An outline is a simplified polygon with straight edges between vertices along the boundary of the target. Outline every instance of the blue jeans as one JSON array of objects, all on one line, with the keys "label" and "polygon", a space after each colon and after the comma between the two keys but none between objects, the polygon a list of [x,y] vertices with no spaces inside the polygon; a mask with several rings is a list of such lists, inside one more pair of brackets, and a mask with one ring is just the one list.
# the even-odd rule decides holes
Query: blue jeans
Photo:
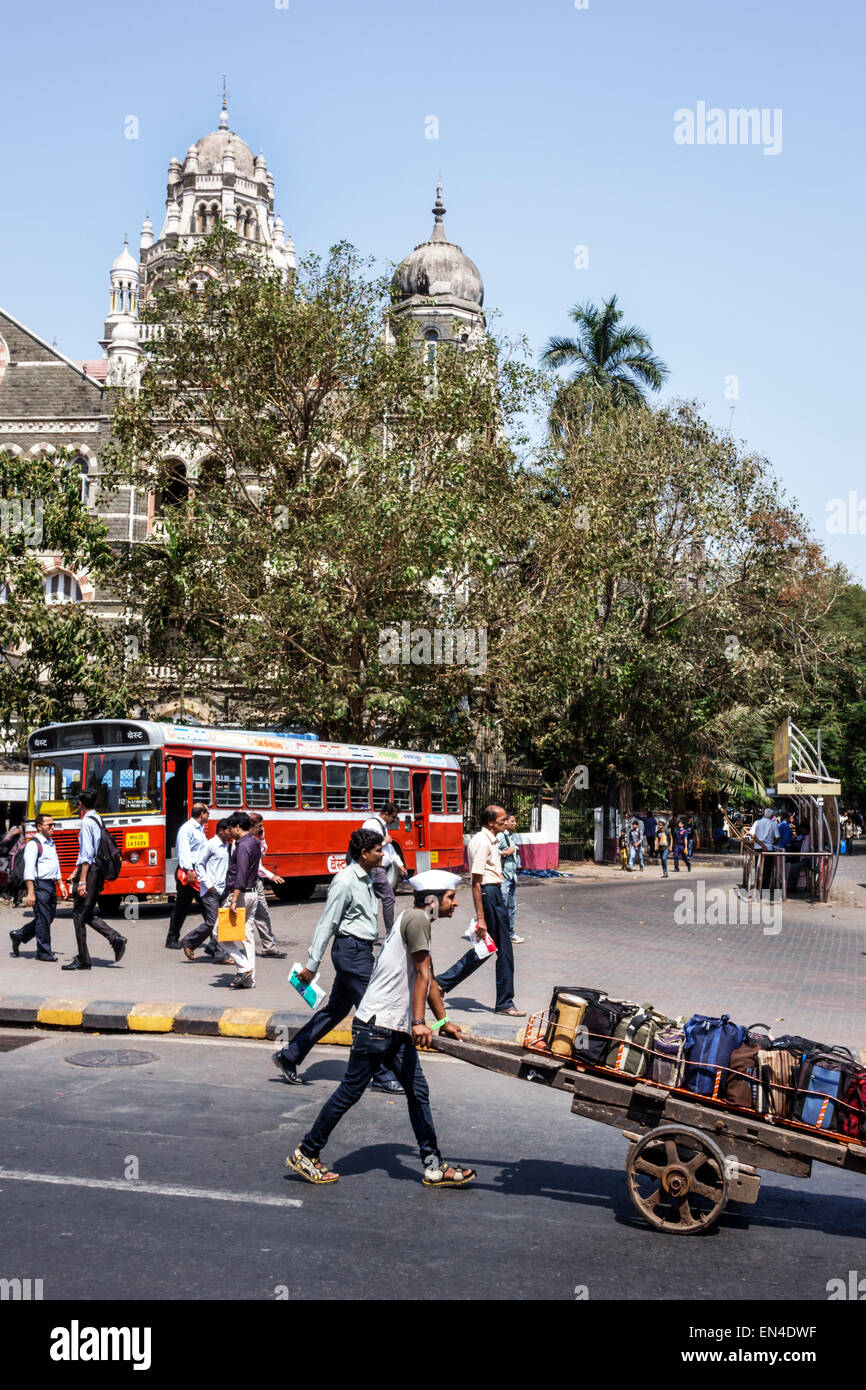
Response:
[{"label": "blue jeans", "polygon": [[408,1034],[375,1026],[375,1018],[364,1024],[355,1019],[352,1027],[353,1041],[346,1072],[340,1085],[323,1107],[309,1132],[305,1136],[299,1147],[308,1158],[317,1159],[341,1117],[360,1099],[374,1074],[382,1068],[392,1069],[405,1090],[410,1120],[422,1160],[431,1155],[440,1156],[429,1101],[429,1090],[414,1043]]},{"label": "blue jeans", "polygon": [[668,868],[667,868],[669,853],[669,849],[666,847],[660,847],[658,852],[662,867],[663,876],[668,877]]},{"label": "blue jeans", "polygon": [[507,915],[509,934],[514,937],[516,929],[515,923],[516,915],[516,899],[517,883],[516,879],[506,879],[501,886],[501,892]]},{"label": "blue jeans", "polygon": [[[291,1065],[298,1066],[318,1041],[344,1019],[353,1007],[357,1008],[366,990],[374,965],[373,943],[347,935],[336,937],[333,943],[331,956],[335,971],[335,980],[329,997],[282,1051],[283,1056]],[[377,1071],[377,1081],[394,1080],[394,1074],[390,1067],[383,1064]]]},{"label": "blue jeans", "polygon": [[630,869],[633,865],[637,856],[641,868],[644,868],[643,847],[632,845],[629,846],[629,853],[628,864]]},{"label": "blue jeans", "polygon": [[[482,899],[487,929],[497,948],[496,957],[496,1002],[495,1007],[496,1011],[514,1007],[514,957],[506,910],[501,891],[501,885],[482,885]],[[443,994],[452,990],[477,970],[489,957],[481,959],[471,947],[451,968],[435,977]]]}]

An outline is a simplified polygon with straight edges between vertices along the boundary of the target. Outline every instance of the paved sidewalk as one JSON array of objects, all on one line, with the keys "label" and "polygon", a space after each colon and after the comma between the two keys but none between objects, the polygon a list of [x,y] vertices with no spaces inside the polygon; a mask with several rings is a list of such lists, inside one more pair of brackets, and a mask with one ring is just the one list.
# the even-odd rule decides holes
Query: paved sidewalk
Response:
[{"label": "paved sidewalk", "polygon": [[[602,868],[556,880],[521,879],[518,894],[518,930],[528,940],[515,948],[517,1003],[529,1012],[546,1008],[554,983],[601,987],[613,996],[651,1002],[671,1015],[728,1012],[740,1023],[764,1022],[777,1032],[794,1032],[859,1049],[866,1049],[866,913],[853,907],[785,902],[782,920],[771,927],[740,920],[727,925],[690,925],[682,920],[685,908],[710,904],[712,889],[730,890],[739,882],[738,860],[719,861],[707,856],[690,875],[683,872],[664,881],[654,865],[641,874]],[[144,904],[138,921],[111,920],[130,940],[124,960],[117,966],[99,936],[91,936],[92,972],[61,973],[60,964],[74,953],[71,912],[64,907],[54,924],[53,943],[61,960],[55,965],[36,962],[33,942],[14,960],[9,952],[8,931],[24,920],[24,911],[0,910],[0,1022],[34,1022],[46,998],[55,1001],[40,1021],[93,1028],[124,1027],[124,1016],[138,1017],[140,1030],[170,1030],[179,1016],[191,1031],[265,1037],[280,1027],[300,1027],[310,1014],[286,981],[293,961],[304,961],[324,894],[310,903],[272,906],[273,929],[287,954],[285,962],[258,958],[256,990],[239,993],[227,988],[234,971],[214,965],[200,952],[194,964],[163,947],[168,913],[165,904]],[[452,1018],[477,1033],[514,1038],[519,1023],[493,1015],[494,966],[485,964],[448,1002]],[[469,888],[465,887],[455,919],[434,925],[433,950],[436,967],[443,970],[468,948],[461,935],[472,916]],[[852,857],[840,872],[839,886],[866,888],[866,858]],[[321,982],[329,988],[333,973],[326,956]],[[398,907],[409,906],[412,898],[401,894]],[[102,1001],[101,1012],[82,1006]],[[21,1016],[8,1019],[9,1006]]]}]

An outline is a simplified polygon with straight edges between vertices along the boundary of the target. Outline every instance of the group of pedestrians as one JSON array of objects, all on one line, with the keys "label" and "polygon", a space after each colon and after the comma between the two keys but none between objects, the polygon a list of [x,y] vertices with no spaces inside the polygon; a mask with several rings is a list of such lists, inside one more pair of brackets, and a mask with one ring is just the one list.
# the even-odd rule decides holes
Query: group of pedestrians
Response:
[{"label": "group of pedestrians", "polygon": [[[265,866],[262,859],[267,850],[263,818],[259,813],[238,811],[218,822],[212,838],[205,834],[210,812],[203,803],[196,803],[177,836],[176,896],[165,944],[167,949],[181,949],[190,961],[201,946],[218,964],[233,963],[237,972],[228,987],[236,989],[255,989],[256,954],[255,931],[259,935],[263,956],[284,960],[286,954],[279,949],[273,932],[264,886],[266,880],[280,886],[284,880]],[[235,913],[244,909],[243,936],[232,940],[218,940],[217,926],[221,907]],[[180,932],[191,910],[195,908],[201,915],[201,922],[182,938]]]},{"label": "group of pedestrians", "polygon": [[[79,793],[78,807],[81,820],[76,866],[69,885],[73,900],[73,920],[76,942],[76,956],[60,968],[65,971],[91,970],[92,963],[87,940],[87,927],[91,928],[104,938],[112,948],[115,964],[126,951],[127,939],[105,922],[99,911],[99,896],[105,884],[107,863],[104,839],[107,835],[96,811],[96,793],[89,788]],[[51,931],[59,899],[67,896],[53,837],[54,817],[41,811],[35,818],[36,831],[24,848],[24,881],[26,905],[33,909],[33,917],[20,928],[10,932],[13,956],[18,957],[21,946],[36,938],[38,961],[53,963],[58,959],[52,948]]]},{"label": "group of pedestrians", "polygon": [[[687,871],[691,872],[691,863],[696,843],[696,831],[692,821],[685,823],[681,818],[669,827],[664,819],[654,817],[633,818],[629,830],[622,829],[617,841],[622,868],[631,873],[637,864],[639,872],[644,872],[644,847],[648,847],[651,856],[660,863],[663,878],[668,878],[668,863],[672,851],[674,872],[680,872],[680,859],[684,863]],[[652,832],[647,828],[651,822]]]}]

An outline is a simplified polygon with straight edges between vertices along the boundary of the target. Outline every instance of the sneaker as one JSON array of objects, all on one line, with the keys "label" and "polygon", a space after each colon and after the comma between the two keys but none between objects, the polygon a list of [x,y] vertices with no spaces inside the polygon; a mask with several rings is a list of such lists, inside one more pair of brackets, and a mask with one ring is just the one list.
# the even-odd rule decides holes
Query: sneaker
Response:
[{"label": "sneaker", "polygon": [[525,942],[525,938],[517,934],[513,934],[510,938],[513,944],[522,944]]},{"label": "sneaker", "polygon": [[296,1065],[289,1062],[281,1051],[272,1055],[272,1061],[286,1082],[291,1085],[305,1085],[306,1083],[302,1077],[298,1074]]}]

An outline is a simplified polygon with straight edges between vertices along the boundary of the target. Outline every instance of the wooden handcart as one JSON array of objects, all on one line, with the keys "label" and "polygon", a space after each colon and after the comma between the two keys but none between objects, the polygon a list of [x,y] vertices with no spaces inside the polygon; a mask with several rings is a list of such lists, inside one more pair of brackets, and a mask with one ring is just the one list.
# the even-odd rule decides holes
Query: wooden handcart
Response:
[{"label": "wooden handcart", "polygon": [[654,1228],[668,1234],[692,1235],[711,1228],[730,1201],[755,1204],[761,1184],[758,1168],[808,1179],[814,1161],[866,1174],[866,1145],[841,1137],[823,1137],[811,1127],[766,1117],[679,1089],[670,1088],[609,1069],[555,1057],[537,1047],[481,1037],[453,1039],[437,1035],[434,1040],[436,1050],[483,1069],[571,1093],[571,1112],[620,1129],[630,1143],[625,1165],[627,1188],[633,1206]]}]

